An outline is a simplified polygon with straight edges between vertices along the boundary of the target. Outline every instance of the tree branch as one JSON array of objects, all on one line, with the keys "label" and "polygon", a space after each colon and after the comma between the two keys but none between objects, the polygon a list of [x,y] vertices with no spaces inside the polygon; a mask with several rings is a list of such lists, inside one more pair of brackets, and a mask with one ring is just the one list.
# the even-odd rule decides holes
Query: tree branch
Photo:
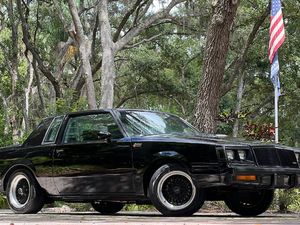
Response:
[{"label": "tree branch", "polygon": [[129,45],[124,46],[124,49],[128,49],[136,47],[147,42],[149,42],[159,37],[164,35],[164,33],[160,33],[160,34],[155,35],[149,38],[146,38],[136,43]]},{"label": "tree branch", "polygon": [[25,19],[24,14],[22,10],[22,5],[21,0],[17,0],[17,7],[18,11],[21,21],[23,36],[23,41],[27,49],[28,50],[32,53],[33,57],[37,62],[38,63],[38,67],[51,83],[52,84],[55,91],[56,97],[56,98],[60,98],[61,96],[61,92],[60,88],[59,83],[52,74],[50,70],[45,66],[43,61],[38,52],[30,40],[30,35],[28,29],[28,25]]},{"label": "tree branch", "polygon": [[92,55],[91,58],[91,62],[94,62],[96,59],[96,51],[95,53],[96,45],[96,37],[99,25],[99,16],[97,11],[96,15],[96,19],[93,30],[92,35],[92,39],[91,54]]},{"label": "tree branch", "polygon": [[[150,7],[153,2],[153,0],[145,0],[138,8],[136,11],[136,12],[133,24],[136,25],[140,19],[144,16]],[[144,5],[145,7],[140,13],[140,9],[141,10]]]},{"label": "tree branch", "polygon": [[246,56],[250,48],[250,47],[254,40],[259,30],[259,29],[265,20],[268,16],[270,11],[270,3],[268,6],[261,15],[254,25],[251,32],[250,33],[240,56],[234,62],[234,69],[230,76],[229,77],[227,82],[222,84],[224,85],[221,88],[221,96],[223,96],[229,91],[230,91],[233,85],[234,81],[242,72],[244,68]]},{"label": "tree branch", "polygon": [[77,8],[75,4],[74,0],[68,0],[68,3],[70,11],[72,17],[73,23],[75,27],[76,34],[74,36],[75,39],[79,39],[78,42],[81,42],[84,38],[84,32],[82,24],[80,20]]},{"label": "tree branch", "polygon": [[125,102],[131,99],[136,97],[137,96],[144,94],[158,94],[164,90],[139,90],[141,91],[136,91],[134,94],[130,95],[126,95],[126,97],[124,97],[120,100],[116,106],[116,108],[118,108],[122,106]]},{"label": "tree branch", "polygon": [[57,0],[54,0],[53,2],[55,10],[60,20],[63,25],[64,29],[65,32],[68,33],[70,31],[69,26],[66,21],[62,11],[61,9],[63,8],[59,5]]},{"label": "tree branch", "polygon": [[118,27],[116,32],[115,33],[113,37],[113,41],[116,42],[119,38],[121,32],[127,22],[130,17],[140,5],[140,3],[144,0],[136,0],[135,4],[133,6],[124,16],[121,21],[121,22]]},{"label": "tree branch", "polygon": [[187,0],[172,0],[166,8],[161,10],[154,14],[145,21],[144,22],[139,24],[135,27],[134,27],[124,36],[115,43],[115,49],[116,51],[120,50],[126,45],[137,35],[142,31],[147,28],[151,25],[158,20],[163,18],[166,17],[173,8],[174,7],[178,4],[183,2]]},{"label": "tree branch", "polygon": [[92,75],[96,74],[99,70],[100,68],[101,70],[102,63],[102,59],[101,59],[92,70]]}]

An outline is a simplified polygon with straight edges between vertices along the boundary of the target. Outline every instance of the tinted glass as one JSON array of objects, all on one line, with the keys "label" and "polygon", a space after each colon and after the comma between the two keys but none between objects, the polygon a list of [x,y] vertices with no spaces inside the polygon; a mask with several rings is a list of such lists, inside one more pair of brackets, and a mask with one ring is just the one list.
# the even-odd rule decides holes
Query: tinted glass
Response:
[{"label": "tinted glass", "polygon": [[54,143],[58,134],[61,124],[63,120],[63,116],[58,117],[54,118],[54,119],[49,128],[47,132],[43,142],[46,143]]},{"label": "tinted glass", "polygon": [[97,141],[101,140],[101,133],[110,133],[113,139],[117,139],[123,137],[114,119],[110,113],[104,113],[100,114],[95,114],[73,117],[71,117],[68,122],[63,140],[63,143],[73,143],[90,142]]},{"label": "tinted glass", "polygon": [[29,136],[25,141],[23,144],[23,146],[36,146],[41,144],[45,134],[49,126],[53,119],[54,118],[48,118],[44,120],[35,128],[35,129]]},{"label": "tinted glass", "polygon": [[120,118],[123,125],[127,133],[131,136],[156,135],[162,134],[190,136],[199,135],[200,133],[194,128],[189,124],[180,118],[166,113],[151,112],[143,111],[145,112],[133,111],[120,111]]}]

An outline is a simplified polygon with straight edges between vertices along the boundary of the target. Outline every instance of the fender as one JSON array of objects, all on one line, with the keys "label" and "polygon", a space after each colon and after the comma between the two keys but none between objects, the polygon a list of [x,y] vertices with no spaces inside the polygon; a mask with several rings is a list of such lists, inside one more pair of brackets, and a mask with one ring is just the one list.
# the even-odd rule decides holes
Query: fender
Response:
[{"label": "fender", "polygon": [[[156,161],[160,159],[173,159],[187,163],[188,163],[188,161],[185,156],[175,151],[162,151],[158,152],[154,154],[153,153],[154,161]],[[153,163],[152,161],[151,165]]]},{"label": "fender", "polygon": [[6,187],[9,177],[13,172],[14,171],[18,169],[26,169],[31,172],[34,177],[42,189],[43,188],[48,194],[53,195],[58,195],[59,193],[57,189],[54,184],[53,179],[52,177],[37,177],[35,172],[35,168],[33,164],[30,160],[26,159],[22,159],[24,160],[19,160],[10,165],[5,171],[2,177],[0,187],[0,192],[5,192]]},{"label": "fender", "polygon": [[22,160],[18,160],[9,165],[3,172],[1,180],[1,189],[0,191],[3,192],[5,191],[6,185],[9,177],[12,173],[14,171],[20,168],[23,168],[29,170],[36,179],[34,166],[30,160],[24,159]]},{"label": "fender", "polygon": [[148,185],[152,176],[157,169],[161,166],[168,163],[176,163],[181,165],[185,167],[190,171],[190,165],[187,160],[185,156],[175,151],[161,151],[151,155],[153,156],[153,160],[148,164],[149,166],[143,170],[143,180],[142,184],[136,186],[137,188],[137,192],[140,193],[144,193],[147,197],[147,191]]}]

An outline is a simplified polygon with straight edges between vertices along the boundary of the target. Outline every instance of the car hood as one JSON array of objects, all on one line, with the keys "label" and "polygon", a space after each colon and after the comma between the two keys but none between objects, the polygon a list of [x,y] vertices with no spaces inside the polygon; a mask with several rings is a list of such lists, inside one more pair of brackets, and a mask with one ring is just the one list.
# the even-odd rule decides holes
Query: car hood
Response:
[{"label": "car hood", "polygon": [[170,135],[162,134],[164,135],[152,135],[146,136],[132,137],[131,141],[136,142],[171,142],[182,143],[201,144],[220,145],[224,145],[228,146],[232,145],[237,146],[246,146],[244,145],[250,146],[248,145],[255,146],[262,146],[267,147],[265,146],[274,147],[280,147],[282,148],[283,146],[272,143],[266,143],[259,141],[253,140],[255,141],[249,140],[229,137],[225,135],[202,134],[195,136]]},{"label": "car hood", "polygon": [[18,144],[20,145],[13,145],[5,147],[0,147],[0,151],[11,150],[15,150],[21,147],[23,145]]}]

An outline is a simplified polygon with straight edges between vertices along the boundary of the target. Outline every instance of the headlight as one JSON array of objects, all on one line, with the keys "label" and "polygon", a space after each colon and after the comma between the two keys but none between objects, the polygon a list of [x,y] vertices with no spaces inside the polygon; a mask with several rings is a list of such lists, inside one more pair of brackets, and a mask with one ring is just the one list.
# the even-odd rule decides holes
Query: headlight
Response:
[{"label": "headlight", "polygon": [[300,158],[300,153],[295,153],[295,154],[297,161],[298,163]]},{"label": "headlight", "polygon": [[229,160],[234,160],[235,156],[235,155],[233,150],[226,150],[227,158]]},{"label": "headlight", "polygon": [[238,150],[238,153],[240,160],[246,160],[246,155],[247,157],[246,152],[245,150],[244,150]]},{"label": "headlight", "polygon": [[[237,163],[249,164],[250,162],[251,164],[255,163],[254,160],[253,155],[250,148],[236,146],[232,147],[228,146],[230,147],[226,147],[225,151],[226,155],[228,161],[231,161]],[[300,151],[299,153],[299,161],[300,159]]]}]

